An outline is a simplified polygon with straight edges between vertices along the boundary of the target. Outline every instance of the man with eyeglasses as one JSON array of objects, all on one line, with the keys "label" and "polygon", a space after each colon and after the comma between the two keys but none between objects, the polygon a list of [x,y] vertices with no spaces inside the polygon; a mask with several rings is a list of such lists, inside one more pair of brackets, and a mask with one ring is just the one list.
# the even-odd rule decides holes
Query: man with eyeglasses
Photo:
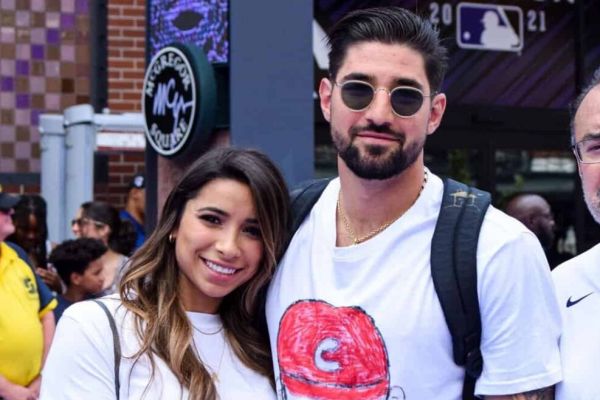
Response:
[{"label": "man with eyeglasses", "polygon": [[[600,381],[597,374],[600,369],[600,323],[598,317],[600,313],[600,244],[558,266],[552,273],[563,318],[563,332],[560,342],[564,381],[557,385],[556,399],[564,400],[577,399],[600,399]],[[594,220],[600,224],[600,69],[598,69],[588,85],[574,102],[571,123],[571,139],[582,184],[585,202]]]},{"label": "man with eyeglasses", "polygon": [[2,308],[0,315],[0,399],[7,400],[38,399],[41,380],[41,369],[51,342],[54,331],[55,323],[52,311],[57,305],[56,301],[49,293],[48,289],[44,287],[45,292],[41,292],[41,281],[36,278],[31,267],[20,257],[16,250],[5,242],[6,238],[14,232],[15,228],[12,221],[13,208],[19,200],[19,196],[14,196],[3,192],[0,185],[0,304]]},{"label": "man with eyeglasses", "polygon": [[[331,181],[293,237],[269,288],[266,309],[279,398],[293,399],[461,399],[465,370],[453,362],[453,344],[432,279],[430,263],[431,241],[441,205],[443,181],[424,166],[423,149],[427,137],[439,127],[447,103],[441,87],[447,64],[446,49],[441,46],[438,34],[427,21],[402,8],[388,7],[354,11],[339,21],[330,31],[329,76],[321,81],[319,90],[321,110],[331,126],[331,135],[338,154],[339,177]],[[477,254],[477,284],[483,332],[480,347],[483,357],[483,371],[476,384],[474,393],[486,399],[552,399],[553,385],[561,379],[558,345],[560,317],[545,255],[536,237],[516,220],[490,206],[482,225]],[[472,390],[462,398],[473,398]]]}]

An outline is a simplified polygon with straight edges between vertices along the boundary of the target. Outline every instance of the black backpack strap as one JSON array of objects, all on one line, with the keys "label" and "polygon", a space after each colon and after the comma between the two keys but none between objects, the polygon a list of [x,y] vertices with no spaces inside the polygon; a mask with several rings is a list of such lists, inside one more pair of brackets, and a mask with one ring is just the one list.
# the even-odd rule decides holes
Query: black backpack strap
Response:
[{"label": "black backpack strap", "polygon": [[444,182],[444,192],[439,215],[431,245],[431,270],[434,286],[442,307],[446,321],[452,337],[454,363],[465,367],[465,380],[463,388],[463,400],[474,399],[474,388],[476,380],[481,374],[483,362],[480,350],[481,326],[477,287],[477,246],[480,229],[486,212],[491,200],[491,194],[447,178]]},{"label": "black backpack strap", "polygon": [[119,375],[121,356],[121,349],[120,340],[116,326],[115,321],[113,316],[105,304],[101,301],[96,299],[91,299],[96,303],[102,308],[106,315],[108,319],[110,328],[112,332],[113,340],[114,364],[114,375],[116,396],[116,400],[119,400],[120,394],[120,380]]},{"label": "black backpack strap", "polygon": [[[290,202],[292,221],[291,226],[284,249],[287,249],[295,233],[306,218],[326,187],[333,178],[323,178],[321,179],[309,180],[294,188],[290,193]],[[285,254],[285,250],[281,255]]]},{"label": "black backpack strap", "polygon": [[290,202],[292,213],[292,223],[286,247],[286,249],[295,233],[309,213],[321,195],[326,186],[328,185],[332,178],[325,178],[321,179],[311,180],[301,184],[290,192]]}]

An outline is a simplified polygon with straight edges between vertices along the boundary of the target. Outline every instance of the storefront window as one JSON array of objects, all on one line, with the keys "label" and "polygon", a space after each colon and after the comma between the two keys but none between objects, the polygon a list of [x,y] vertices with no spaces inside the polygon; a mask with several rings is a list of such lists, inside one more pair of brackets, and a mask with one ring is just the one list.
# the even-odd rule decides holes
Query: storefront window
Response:
[{"label": "storefront window", "polygon": [[570,201],[575,188],[576,164],[573,154],[569,151],[549,150],[500,149],[495,151],[496,179],[496,191],[499,195],[504,197],[516,192],[531,192],[556,198],[568,197]]}]

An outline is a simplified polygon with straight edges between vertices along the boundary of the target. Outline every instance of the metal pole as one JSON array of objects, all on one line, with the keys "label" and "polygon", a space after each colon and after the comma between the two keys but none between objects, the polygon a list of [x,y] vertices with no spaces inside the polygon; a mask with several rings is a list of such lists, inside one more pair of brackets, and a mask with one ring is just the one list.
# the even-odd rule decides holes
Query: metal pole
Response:
[{"label": "metal pole", "polygon": [[40,150],[41,148],[41,195],[46,200],[47,206],[47,216],[48,236],[51,241],[57,243],[62,242],[65,238],[64,234],[67,216],[65,214],[65,134],[63,124],[63,116],[58,114],[41,114],[39,121],[39,130],[41,137]]},{"label": "metal pole", "polygon": [[[66,133],[66,189],[65,210],[67,219],[73,217],[82,203],[93,200],[94,153],[96,145],[96,128],[94,124],[94,111],[91,105],[85,104],[70,107],[64,110],[64,125]],[[65,237],[73,237],[69,226],[65,230]]]}]

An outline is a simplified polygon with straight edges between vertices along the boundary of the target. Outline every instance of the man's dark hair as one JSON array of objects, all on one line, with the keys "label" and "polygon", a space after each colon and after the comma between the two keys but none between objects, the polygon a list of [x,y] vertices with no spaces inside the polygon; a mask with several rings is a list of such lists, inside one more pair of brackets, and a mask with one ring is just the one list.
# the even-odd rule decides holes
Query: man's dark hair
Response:
[{"label": "man's dark hair", "polygon": [[439,92],[448,64],[447,49],[441,45],[438,31],[434,29],[429,21],[420,17],[405,9],[398,7],[379,7],[352,11],[336,23],[329,33],[328,43],[330,47],[329,60],[329,73],[331,78],[335,80],[338,72],[345,58],[348,48],[353,44],[372,41],[388,44],[398,44],[405,45],[418,52],[423,56],[427,78],[432,92]]},{"label": "man's dark hair", "polygon": [[597,68],[593,74],[591,79],[581,92],[572,103],[570,108],[571,114],[570,122],[571,140],[571,145],[575,145],[575,129],[574,124],[575,120],[575,116],[580,106],[584,99],[589,93],[592,89],[600,84],[600,68]]},{"label": "man's dark hair", "polygon": [[90,264],[106,253],[107,248],[99,239],[85,238],[81,238],[73,240],[67,240],[57,246],[52,252],[49,258],[49,262],[53,264],[62,280],[68,285],[70,284],[70,277],[73,272],[83,274]]}]

